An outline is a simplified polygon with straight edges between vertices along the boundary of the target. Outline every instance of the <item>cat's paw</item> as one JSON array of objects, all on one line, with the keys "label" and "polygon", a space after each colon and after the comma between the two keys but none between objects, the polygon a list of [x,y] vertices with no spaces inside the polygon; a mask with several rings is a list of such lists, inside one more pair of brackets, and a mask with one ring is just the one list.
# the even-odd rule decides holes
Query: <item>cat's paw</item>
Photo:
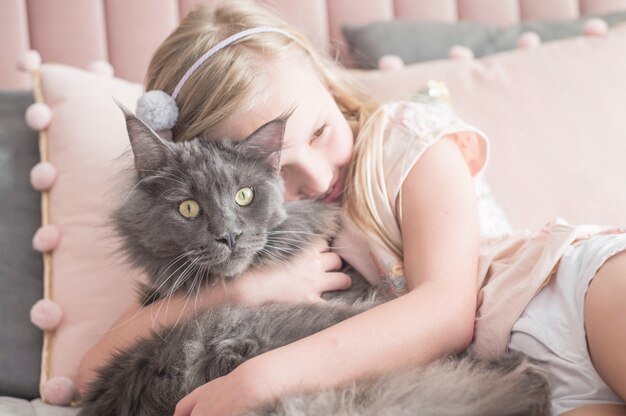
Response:
[{"label": "cat's paw", "polygon": [[215,346],[215,358],[208,368],[208,373],[211,380],[215,378],[223,376],[229,373],[245,361],[259,354],[261,350],[261,346],[258,340],[247,338],[241,339],[230,339],[222,341]]}]

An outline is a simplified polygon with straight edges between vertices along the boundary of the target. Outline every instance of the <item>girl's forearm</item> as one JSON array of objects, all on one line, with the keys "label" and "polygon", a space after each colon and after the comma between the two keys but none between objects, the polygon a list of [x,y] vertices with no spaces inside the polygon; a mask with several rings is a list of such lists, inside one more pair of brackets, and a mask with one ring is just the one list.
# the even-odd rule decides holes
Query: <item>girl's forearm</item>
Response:
[{"label": "girl's forearm", "polygon": [[230,285],[217,284],[205,289],[197,298],[193,297],[187,298],[181,295],[159,301],[142,309],[138,303],[134,303],[113,325],[101,340],[89,350],[81,360],[77,376],[77,388],[82,395],[88,385],[96,375],[96,369],[107,363],[112,353],[116,351],[127,347],[137,340],[149,336],[152,330],[158,331],[174,324],[208,307],[226,303],[239,302],[239,297]]},{"label": "girl's forearm", "polygon": [[[461,304],[450,298],[450,289],[431,283],[425,283],[409,293],[306,338],[264,354],[243,364],[243,371],[269,388],[260,395],[272,396],[299,391],[309,388],[315,389],[335,386],[353,380],[382,374],[397,369],[424,364],[449,353],[463,351],[472,340],[475,304]],[[449,302],[441,302],[449,298]]]}]

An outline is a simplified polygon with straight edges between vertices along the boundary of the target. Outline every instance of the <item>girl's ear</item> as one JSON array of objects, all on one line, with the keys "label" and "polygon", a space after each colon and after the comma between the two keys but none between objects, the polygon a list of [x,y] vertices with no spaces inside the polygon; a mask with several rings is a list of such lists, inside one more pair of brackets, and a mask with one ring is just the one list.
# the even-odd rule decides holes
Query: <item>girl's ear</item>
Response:
[{"label": "girl's ear", "polygon": [[168,153],[173,153],[173,148],[171,144],[161,138],[149,127],[141,120],[124,107],[117,103],[124,114],[128,133],[132,149],[134,155],[135,167],[140,177],[147,176],[153,171],[163,166],[166,161]]},{"label": "girl's ear", "polygon": [[286,123],[289,116],[282,116],[273,120],[260,127],[244,140],[237,145],[237,149],[249,157],[261,159],[266,167],[278,173],[280,165],[280,153],[282,148]]}]

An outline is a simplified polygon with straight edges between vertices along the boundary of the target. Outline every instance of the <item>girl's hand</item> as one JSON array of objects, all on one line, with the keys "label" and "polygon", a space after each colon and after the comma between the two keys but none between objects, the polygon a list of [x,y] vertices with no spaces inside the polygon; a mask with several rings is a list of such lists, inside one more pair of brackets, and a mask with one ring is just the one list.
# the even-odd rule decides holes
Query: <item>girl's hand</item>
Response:
[{"label": "girl's hand", "polygon": [[272,400],[274,397],[267,384],[267,380],[263,381],[248,370],[245,362],[227,375],[213,380],[197,388],[178,402],[173,416],[236,416],[254,407]]},{"label": "girl's hand", "polygon": [[341,259],[336,253],[330,252],[326,240],[319,239],[308,247],[298,256],[286,263],[280,264],[270,269],[261,269],[251,270],[236,278],[232,284],[241,304],[254,305],[273,302],[291,303],[310,302],[322,302],[320,295],[327,291],[348,289],[352,283],[350,277],[344,273],[336,272],[341,266]]}]

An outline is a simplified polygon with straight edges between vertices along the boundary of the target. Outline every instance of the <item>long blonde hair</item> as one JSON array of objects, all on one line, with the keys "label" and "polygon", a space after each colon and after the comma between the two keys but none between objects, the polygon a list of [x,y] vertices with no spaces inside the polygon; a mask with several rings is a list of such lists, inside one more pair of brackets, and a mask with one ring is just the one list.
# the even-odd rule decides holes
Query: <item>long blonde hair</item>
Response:
[{"label": "long blonde hair", "polygon": [[213,9],[203,5],[191,12],[157,49],[150,62],[145,81],[146,90],[161,90],[171,94],[175,86],[187,70],[203,54],[220,41],[242,30],[262,26],[273,26],[289,32],[293,39],[277,33],[262,33],[247,37],[221,50],[201,66],[186,82],[176,99],[179,110],[178,120],[172,130],[173,141],[183,141],[198,137],[206,137],[212,128],[235,112],[248,108],[256,87],[264,78],[264,66],[259,64],[259,57],[276,58],[297,54],[303,55],[328,88],[340,109],[352,127],[355,139],[355,151],[348,176],[346,195],[344,202],[348,214],[362,229],[375,235],[393,252],[398,253],[398,249],[390,241],[376,213],[373,197],[366,187],[371,169],[363,170],[364,162],[377,159],[375,155],[379,150],[382,134],[376,134],[379,104],[361,91],[351,79],[345,69],[317,51],[302,33],[268,10],[252,1],[228,1]]}]

